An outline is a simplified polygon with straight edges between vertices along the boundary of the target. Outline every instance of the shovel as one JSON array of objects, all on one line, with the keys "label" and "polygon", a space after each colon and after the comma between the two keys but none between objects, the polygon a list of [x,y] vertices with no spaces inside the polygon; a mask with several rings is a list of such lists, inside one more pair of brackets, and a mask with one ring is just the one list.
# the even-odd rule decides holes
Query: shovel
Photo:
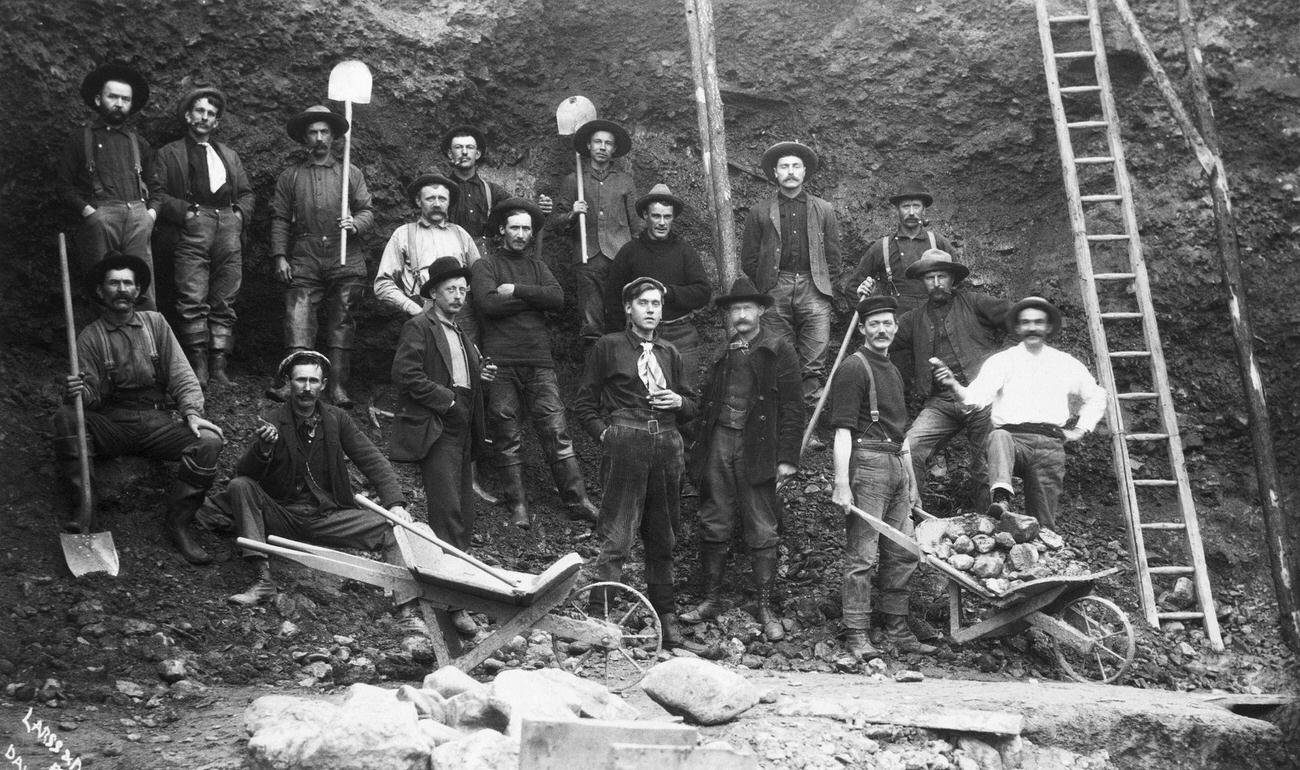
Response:
[{"label": "shovel", "polygon": [[[559,105],[556,112],[557,132],[560,136],[572,136],[581,126],[597,117],[596,111],[592,102],[584,96],[577,95],[569,97]],[[587,251],[586,214],[579,214],[579,223],[581,258],[583,264],[588,262]],[[580,153],[575,151],[577,190],[578,200],[585,200],[583,171]]]},{"label": "shovel", "polygon": [[[77,533],[60,533],[60,541],[65,560],[74,578],[96,572],[107,572],[111,577],[119,574],[119,560],[111,532],[90,533],[93,515],[91,477],[82,396],[79,391],[74,401],[77,432],[77,443],[81,488],[81,495],[77,517],[69,526],[75,526]],[[60,233],[58,239],[65,317],[71,370],[74,375],[80,373],[65,234]]]},{"label": "shovel", "polygon": [[[349,214],[349,191],[350,155],[352,124],[352,104],[369,104],[372,91],[372,78],[369,69],[363,62],[356,60],[348,60],[335,65],[330,74],[327,95],[329,99],[344,102],[344,114],[348,124],[348,129],[344,136],[344,145],[341,205],[341,218],[347,218]],[[341,229],[341,257],[340,264],[346,265],[347,237],[349,232],[345,229]]]}]

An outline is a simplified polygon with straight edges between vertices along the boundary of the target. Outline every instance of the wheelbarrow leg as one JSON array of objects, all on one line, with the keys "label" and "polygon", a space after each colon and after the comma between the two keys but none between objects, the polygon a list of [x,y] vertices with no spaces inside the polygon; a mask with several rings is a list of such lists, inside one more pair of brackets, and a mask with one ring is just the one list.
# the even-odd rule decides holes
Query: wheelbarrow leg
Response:
[{"label": "wheelbarrow leg", "polygon": [[954,637],[961,628],[962,622],[961,590],[959,585],[954,581],[949,580],[947,584],[948,593],[950,637]]},{"label": "wheelbarrow leg", "polygon": [[453,664],[462,651],[459,633],[452,622],[450,612],[436,608],[429,600],[417,599],[418,604],[430,631],[430,640],[439,667]]}]

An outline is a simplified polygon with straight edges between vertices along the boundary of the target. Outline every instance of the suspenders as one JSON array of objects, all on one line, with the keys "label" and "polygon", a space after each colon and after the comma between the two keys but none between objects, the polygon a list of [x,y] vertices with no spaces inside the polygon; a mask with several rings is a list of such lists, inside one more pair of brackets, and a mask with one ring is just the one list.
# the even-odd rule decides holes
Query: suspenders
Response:
[{"label": "suspenders", "polygon": [[[87,123],[84,127],[83,140],[83,145],[87,171],[90,179],[95,197],[101,197],[103,192],[102,186],[96,173],[96,157],[92,126]],[[146,199],[148,195],[147,187],[143,179],[141,156],[138,137],[135,133],[123,130],[122,134],[130,139],[132,161],[139,189],[141,200]]]},{"label": "suspenders", "polygon": [[[108,380],[113,381],[117,366],[103,320],[98,319],[90,324],[99,338],[104,354],[103,366]],[[145,340],[146,348],[153,369],[154,383],[162,389],[165,385],[163,379],[159,377],[159,369],[160,359],[153,330],[147,318],[141,317],[142,323],[142,330]]]},{"label": "suspenders", "polygon": [[866,371],[868,379],[868,390],[869,406],[871,417],[871,422],[874,424],[880,422],[880,415],[876,383],[872,369],[866,355],[860,350],[854,352],[854,354],[862,363]]},{"label": "suspenders", "polygon": [[[894,293],[892,294],[897,295],[897,291],[894,287],[892,269],[890,255],[890,242],[891,236],[886,236],[881,239],[880,243],[882,256],[882,261],[884,265],[886,279]],[[927,230],[926,233],[929,243],[929,249],[937,249],[935,236],[932,231]]]}]

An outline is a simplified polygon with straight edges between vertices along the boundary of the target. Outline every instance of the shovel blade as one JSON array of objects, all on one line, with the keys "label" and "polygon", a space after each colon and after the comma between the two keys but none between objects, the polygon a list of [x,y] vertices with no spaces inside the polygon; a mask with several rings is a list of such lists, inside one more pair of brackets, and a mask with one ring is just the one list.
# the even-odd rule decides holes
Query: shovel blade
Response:
[{"label": "shovel blade", "polygon": [[559,106],[556,113],[557,133],[561,136],[568,136],[573,134],[584,124],[597,118],[596,107],[586,96],[576,95],[567,98]]},{"label": "shovel blade", "polygon": [[60,533],[60,540],[65,560],[71,573],[77,578],[96,572],[104,572],[111,576],[117,576],[119,572],[119,559],[111,532],[107,531],[89,534],[76,534]]},{"label": "shovel blade", "polygon": [[347,60],[335,65],[331,71],[328,86],[328,99],[364,105],[370,103],[372,92],[372,77],[367,65],[358,60]]}]

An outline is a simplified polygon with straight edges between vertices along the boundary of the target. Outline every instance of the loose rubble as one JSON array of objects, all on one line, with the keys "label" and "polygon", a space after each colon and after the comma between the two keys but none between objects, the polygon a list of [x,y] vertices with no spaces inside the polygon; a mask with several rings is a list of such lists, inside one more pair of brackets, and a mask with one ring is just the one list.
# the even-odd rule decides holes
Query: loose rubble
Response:
[{"label": "loose rubble", "polygon": [[1089,568],[1072,549],[1066,548],[1063,538],[1054,531],[1042,527],[1034,517],[1007,512],[998,519],[986,515],[971,513],[949,519],[943,532],[933,545],[933,555],[957,570],[969,574],[971,578],[995,594],[1006,594],[1030,581],[1056,576],[1080,576],[1089,574]]}]

